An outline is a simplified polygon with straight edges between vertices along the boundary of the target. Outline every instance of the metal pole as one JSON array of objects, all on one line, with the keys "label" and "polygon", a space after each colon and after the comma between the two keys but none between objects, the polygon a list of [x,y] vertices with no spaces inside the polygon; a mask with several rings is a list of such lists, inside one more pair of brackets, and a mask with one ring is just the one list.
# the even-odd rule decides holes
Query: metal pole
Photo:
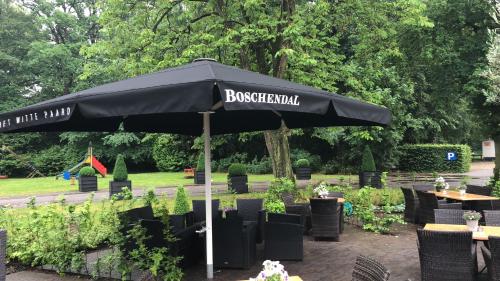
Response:
[{"label": "metal pole", "polygon": [[211,162],[210,131],[210,116],[211,112],[203,112],[204,134],[204,145],[205,167],[205,196],[206,218],[206,247],[207,275],[207,279],[213,279],[213,252],[212,225],[212,207],[211,184]]}]

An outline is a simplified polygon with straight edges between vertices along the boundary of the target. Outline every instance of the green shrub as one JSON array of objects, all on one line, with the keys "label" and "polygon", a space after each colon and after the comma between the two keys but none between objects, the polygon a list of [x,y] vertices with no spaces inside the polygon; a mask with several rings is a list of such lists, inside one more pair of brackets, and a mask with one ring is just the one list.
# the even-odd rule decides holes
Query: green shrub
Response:
[{"label": "green shrub", "polygon": [[124,158],[122,154],[119,154],[116,159],[116,160],[113,172],[113,177],[114,181],[124,181],[128,180],[128,173],[125,161],[124,162]]},{"label": "green shrub", "polygon": [[270,158],[266,156],[265,156],[259,161],[256,156],[248,165],[247,163],[247,172],[253,174],[267,174],[272,173],[272,163]]},{"label": "green shrub", "polygon": [[80,176],[87,177],[95,176],[95,171],[92,167],[88,166],[84,166],[86,167],[81,168],[79,172]]},{"label": "green shrub", "polygon": [[310,163],[309,160],[305,159],[300,159],[296,161],[296,167],[299,168],[308,168],[310,167]]},{"label": "green shrub", "polygon": [[284,203],[282,199],[282,194],[286,192],[287,193],[297,194],[296,184],[292,180],[285,178],[279,178],[281,179],[276,179],[272,181],[266,193],[264,203],[264,208],[269,212],[273,212],[282,213],[285,211],[285,207]]},{"label": "green shrub", "polygon": [[367,145],[366,145],[363,152],[362,158],[361,171],[364,172],[371,172],[376,171],[375,161],[374,160],[370,147]]},{"label": "green shrub", "polygon": [[[469,171],[472,156],[471,149],[468,145],[444,144],[415,144],[413,145],[405,145],[401,147],[401,151],[402,155],[399,162],[399,168],[401,171],[420,172],[449,172],[460,173]],[[457,160],[453,161],[447,160],[447,152],[455,152],[457,155]]]},{"label": "green shrub", "polygon": [[235,176],[243,176],[247,175],[246,170],[246,165],[244,164],[238,163],[234,163],[230,165],[228,169],[228,173],[230,177]]},{"label": "green shrub", "polygon": [[185,168],[190,166],[191,160],[191,155],[189,152],[191,148],[192,142],[190,142],[183,136],[165,134],[160,136],[154,141],[152,152],[152,156],[155,161],[156,165],[160,171],[180,171]]},{"label": "green shrub", "polygon": [[190,211],[190,207],[188,197],[185,188],[181,185],[177,187],[175,200],[174,211],[173,209],[174,214],[178,214],[179,215],[187,213]]},{"label": "green shrub", "polygon": [[295,163],[300,159],[306,159],[309,161],[311,170],[314,171],[320,171],[322,168],[322,164],[321,157],[318,155],[314,155],[307,151],[302,149],[292,149],[291,152],[291,159],[294,166],[294,168],[296,168]]},{"label": "green shrub", "polygon": [[200,171],[205,171],[205,163],[204,154],[205,153],[201,152],[198,157],[197,166],[196,165],[196,170],[202,172]]}]

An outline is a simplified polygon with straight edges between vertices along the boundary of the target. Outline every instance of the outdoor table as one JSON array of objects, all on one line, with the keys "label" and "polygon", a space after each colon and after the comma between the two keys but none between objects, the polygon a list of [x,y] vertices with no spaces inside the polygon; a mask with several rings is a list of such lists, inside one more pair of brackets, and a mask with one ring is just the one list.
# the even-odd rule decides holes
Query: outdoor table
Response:
[{"label": "outdoor table", "polygon": [[457,191],[449,191],[445,192],[441,191],[440,192],[434,191],[430,191],[428,192],[434,193],[437,197],[449,199],[459,201],[465,202],[466,201],[483,201],[500,200],[500,198],[495,197],[491,196],[480,195],[476,194],[466,193],[463,195],[459,195],[461,194]]},{"label": "outdoor table", "polygon": [[[500,227],[488,226],[479,226],[480,231],[473,231],[473,239],[477,241],[487,241],[489,236],[500,236]],[[423,230],[440,231],[469,231],[467,226],[465,225],[440,224],[426,224]]]},{"label": "outdoor table", "polygon": [[329,199],[337,198],[337,202],[340,204],[343,204],[345,202],[345,198],[330,197],[326,197]]}]

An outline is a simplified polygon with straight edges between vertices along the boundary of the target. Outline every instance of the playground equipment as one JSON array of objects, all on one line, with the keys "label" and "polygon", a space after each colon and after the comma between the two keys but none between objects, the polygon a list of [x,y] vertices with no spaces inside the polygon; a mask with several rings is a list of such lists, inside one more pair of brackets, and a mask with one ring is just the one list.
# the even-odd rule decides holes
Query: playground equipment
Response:
[{"label": "playground equipment", "polygon": [[46,176],[40,172],[35,166],[20,155],[16,154],[12,149],[4,145],[2,145],[1,149],[3,152],[7,152],[29,169],[30,173],[28,174],[26,178],[33,178],[37,176],[44,177]]},{"label": "playground equipment", "polygon": [[71,168],[56,176],[56,180],[60,177],[61,177],[66,180],[70,180],[74,174],[75,175],[77,174],[76,173],[82,165],[88,164],[96,170],[102,177],[106,177],[107,173],[107,168],[93,155],[93,151],[92,144],[90,143],[86,154],[83,158],[83,160]]}]

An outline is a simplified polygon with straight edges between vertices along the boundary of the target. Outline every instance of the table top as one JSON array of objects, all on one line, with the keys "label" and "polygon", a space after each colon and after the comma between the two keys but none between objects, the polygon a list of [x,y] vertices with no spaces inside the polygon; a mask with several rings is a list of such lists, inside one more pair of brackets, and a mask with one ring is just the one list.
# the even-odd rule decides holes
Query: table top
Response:
[{"label": "table top", "polygon": [[438,197],[445,198],[460,201],[473,201],[494,200],[499,200],[500,198],[495,197],[491,196],[480,195],[476,194],[466,193],[463,195],[459,195],[461,194],[457,191],[449,191],[445,192],[441,191],[442,192],[432,191],[428,191],[433,193]]},{"label": "table top", "polygon": [[[473,232],[473,239],[481,241],[487,241],[489,236],[500,236],[500,227],[486,226],[480,226],[480,231]],[[465,225],[440,224],[439,224],[426,224],[423,230],[442,231],[468,231],[468,227]]]}]

